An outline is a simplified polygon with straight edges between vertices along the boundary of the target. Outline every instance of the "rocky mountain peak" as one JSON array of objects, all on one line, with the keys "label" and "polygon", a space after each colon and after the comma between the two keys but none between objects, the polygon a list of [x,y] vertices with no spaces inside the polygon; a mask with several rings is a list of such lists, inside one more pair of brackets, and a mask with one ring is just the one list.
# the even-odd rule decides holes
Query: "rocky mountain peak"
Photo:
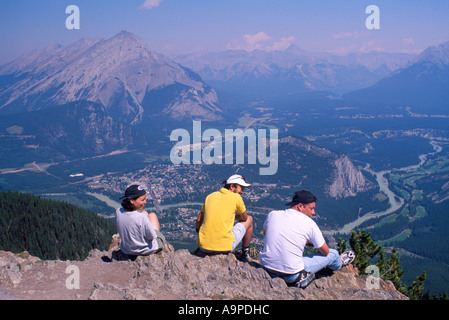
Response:
[{"label": "rocky mountain peak", "polygon": [[369,87],[351,92],[343,96],[346,100],[354,102],[367,101],[375,102],[375,104],[404,105],[411,107],[425,108],[426,112],[430,112],[428,108],[431,105],[433,110],[446,110],[449,94],[447,89],[449,81],[449,41],[440,45],[428,47],[420,55],[401,68],[393,72],[375,84]]},{"label": "rocky mountain peak", "polygon": [[413,63],[421,62],[425,61],[430,62],[436,65],[449,65],[449,41],[446,42],[441,44],[437,46],[433,46],[429,47],[422,52],[416,59]]},{"label": "rocky mountain peak", "polygon": [[[141,122],[144,117],[159,113],[169,118],[178,117],[181,113],[188,121],[200,113],[204,119],[211,118],[215,120],[221,118],[221,111],[218,107],[218,99],[215,91],[204,83],[200,77],[166,57],[151,50],[147,44],[136,35],[127,31],[123,31],[106,40],[96,39],[81,40],[69,46],[52,48],[24,56],[0,68],[0,75],[7,79],[0,88],[0,110],[8,112],[30,111],[80,100],[85,100],[103,104],[113,118],[127,121],[131,123]],[[177,88],[168,90],[163,94],[168,102],[158,110],[146,110],[145,102],[158,95],[159,91],[171,87]]]}]

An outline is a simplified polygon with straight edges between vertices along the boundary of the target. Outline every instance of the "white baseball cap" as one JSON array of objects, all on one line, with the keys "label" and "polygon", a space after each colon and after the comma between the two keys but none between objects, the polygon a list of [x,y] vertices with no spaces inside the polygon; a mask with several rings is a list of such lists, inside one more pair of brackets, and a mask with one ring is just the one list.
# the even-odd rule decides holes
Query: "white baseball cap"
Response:
[{"label": "white baseball cap", "polygon": [[252,185],[247,183],[246,184],[244,177],[243,177],[240,175],[233,175],[227,179],[226,183],[229,184],[237,184],[244,187],[249,187]]}]

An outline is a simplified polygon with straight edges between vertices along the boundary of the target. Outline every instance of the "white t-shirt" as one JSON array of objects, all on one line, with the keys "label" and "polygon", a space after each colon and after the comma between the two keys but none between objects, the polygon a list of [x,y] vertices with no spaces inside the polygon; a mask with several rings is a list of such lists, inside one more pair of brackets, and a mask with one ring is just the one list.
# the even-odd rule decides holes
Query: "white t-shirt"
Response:
[{"label": "white t-shirt", "polygon": [[264,246],[260,254],[260,261],[263,266],[275,271],[288,274],[294,274],[304,269],[304,266],[302,258],[305,245],[309,241],[313,244],[315,248],[319,248],[324,245],[325,241],[321,231],[315,222],[310,218],[302,213],[292,209],[273,211],[269,213],[264,223],[265,237]]},{"label": "white t-shirt", "polygon": [[147,255],[157,250],[158,250],[157,237],[156,232],[147,215],[138,211],[129,212],[121,208],[116,209],[116,216],[117,230],[121,238],[121,249],[124,253],[134,255]]}]

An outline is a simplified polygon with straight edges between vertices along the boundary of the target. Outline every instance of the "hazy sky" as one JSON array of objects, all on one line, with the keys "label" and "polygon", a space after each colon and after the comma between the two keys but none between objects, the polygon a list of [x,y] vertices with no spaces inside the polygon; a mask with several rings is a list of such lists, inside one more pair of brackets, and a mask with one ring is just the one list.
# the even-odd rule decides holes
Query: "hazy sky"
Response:
[{"label": "hazy sky", "polygon": [[[0,65],[34,49],[40,49],[55,43],[66,45],[83,38],[110,38],[120,31],[125,30],[136,33],[152,48],[158,52],[171,55],[196,51],[219,51],[228,49],[263,50],[283,49],[293,44],[307,51],[326,51],[338,53],[378,51],[419,53],[427,47],[449,41],[449,0],[234,0],[27,0],[1,0],[0,5]],[[66,19],[71,15],[65,11],[70,4],[79,7],[80,29],[66,29]],[[369,20],[373,12],[365,13],[369,5],[376,5],[379,10],[378,20]],[[368,29],[366,25],[367,17],[370,23],[379,21],[379,29]]]}]

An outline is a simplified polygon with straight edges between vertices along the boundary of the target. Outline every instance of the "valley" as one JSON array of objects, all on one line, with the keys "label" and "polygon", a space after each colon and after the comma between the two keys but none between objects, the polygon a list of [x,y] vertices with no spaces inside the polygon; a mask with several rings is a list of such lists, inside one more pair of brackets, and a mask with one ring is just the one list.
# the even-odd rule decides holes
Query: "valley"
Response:
[{"label": "valley", "polygon": [[[415,181],[424,176],[428,176],[432,174],[443,174],[449,170],[449,160],[444,157],[437,158],[437,160],[431,160],[427,161],[428,158],[435,156],[443,150],[442,145],[449,145],[447,141],[441,142],[437,142],[432,139],[429,143],[433,146],[434,151],[427,154],[423,154],[418,157],[420,161],[417,165],[408,166],[394,169],[375,172],[369,168],[369,164],[363,169],[370,174],[374,175],[379,186],[379,191],[388,197],[389,207],[387,210],[370,212],[347,224],[342,229],[325,232],[330,235],[337,234],[347,234],[354,230],[363,223],[369,220],[396,213],[399,210],[404,206],[409,207],[411,202],[416,201],[418,202],[423,200],[423,190],[417,190]],[[412,223],[416,219],[425,217],[427,213],[424,207],[418,205],[414,216],[408,209],[404,208],[403,213],[407,211],[406,215]],[[385,223],[390,223],[395,220],[391,216],[383,218],[380,222],[370,226],[365,223],[366,229],[373,229],[380,226]],[[403,240],[399,235],[383,242],[397,242]],[[400,232],[410,235],[410,229]],[[389,187],[399,193],[395,194]],[[405,185],[400,182],[406,181]],[[408,191],[401,189],[405,187]],[[440,169],[444,167],[444,170]]]},{"label": "valley", "polygon": [[[316,221],[325,232],[332,246],[340,238],[347,239],[352,230],[365,227],[380,244],[400,252],[406,280],[410,282],[424,270],[429,270],[426,284],[434,293],[449,289],[449,281],[443,277],[449,263],[449,244],[447,232],[449,225],[449,129],[447,109],[447,62],[444,57],[449,48],[449,43],[430,48],[420,55],[370,53],[343,57],[299,52],[293,47],[283,51],[245,53],[233,51],[199,57],[178,57],[177,62],[153,51],[135,34],[121,32],[110,39],[83,40],[71,46],[54,46],[22,57],[12,63],[0,66],[0,189],[19,191],[70,202],[111,220],[124,189],[131,183],[144,184],[149,191],[148,209],[158,211],[164,235],[177,248],[195,249],[195,220],[206,195],[219,189],[223,180],[235,173],[243,174],[252,185],[243,195],[247,209],[254,219],[254,245],[261,246],[263,242],[262,228],[265,217],[271,210],[284,208],[296,190],[308,189],[318,196]],[[248,148],[240,156],[245,160],[207,164],[203,161],[174,164],[171,160],[171,151],[176,142],[170,138],[174,129],[193,138],[194,124],[200,121],[204,131],[276,129],[278,133],[277,170],[274,175],[260,175],[260,165],[250,164]],[[201,156],[210,142],[201,140]],[[421,89],[432,87],[432,99]],[[194,140],[185,147],[195,151]]]},{"label": "valley", "polygon": [[[173,144],[167,134],[165,142],[161,142],[157,150],[145,148],[122,149],[98,155],[67,159],[56,153],[54,157],[42,157],[32,149],[22,150],[31,161],[20,167],[0,167],[0,188],[24,191],[54,199],[68,201],[108,217],[112,216],[126,185],[136,181],[145,185],[152,190],[153,195],[147,205],[149,210],[158,210],[152,201],[156,201],[161,210],[159,215],[162,226],[168,239],[178,248],[194,249],[196,237],[194,222],[206,195],[218,189],[221,181],[234,172],[241,172],[253,183],[253,187],[245,190],[244,200],[255,221],[254,244],[261,247],[264,237],[260,234],[266,214],[272,210],[283,208],[285,203],[289,201],[293,192],[301,188],[309,188],[319,194],[319,204],[317,221],[324,229],[331,242],[348,236],[348,232],[355,228],[366,228],[379,243],[398,250],[407,262],[404,267],[410,281],[427,266],[438,269],[446,268],[449,260],[446,255],[430,256],[427,249],[418,244],[416,237],[422,238],[445,237],[441,218],[447,211],[446,200],[449,196],[449,188],[445,186],[449,176],[449,156],[445,128],[438,129],[441,118],[435,120],[434,129],[409,129],[414,126],[413,117],[398,118],[390,122],[388,131],[374,119],[351,119],[344,122],[333,114],[319,114],[303,110],[300,117],[293,117],[288,109],[277,113],[276,119],[269,114],[273,111],[256,104],[256,109],[246,108],[238,121],[239,125],[256,128],[266,126],[278,127],[282,133],[280,138],[307,134],[308,141],[325,155],[330,150],[347,153],[354,164],[372,184],[372,188],[353,197],[336,199],[323,192],[330,172],[323,175],[308,176],[305,172],[310,154],[287,165],[285,161],[301,150],[289,145],[287,149],[280,148],[279,171],[275,176],[258,176],[258,166],[245,164],[221,165],[173,165],[169,160],[169,151]],[[427,284],[437,292],[442,288],[440,279],[437,273],[428,275]],[[22,153],[8,158],[8,163],[14,163],[14,157],[23,157]],[[436,234],[432,226],[436,223],[442,224]],[[411,121],[410,125],[403,126],[406,121]],[[49,162],[52,158],[61,160]],[[319,160],[312,160],[315,166]],[[405,156],[397,157],[398,152]]]}]

